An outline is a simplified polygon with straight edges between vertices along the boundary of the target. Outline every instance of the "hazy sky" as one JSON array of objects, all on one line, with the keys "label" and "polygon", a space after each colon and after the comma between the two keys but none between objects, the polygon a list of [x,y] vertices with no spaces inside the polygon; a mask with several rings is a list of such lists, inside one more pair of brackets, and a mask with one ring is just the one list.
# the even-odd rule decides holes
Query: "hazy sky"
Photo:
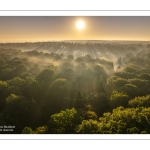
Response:
[{"label": "hazy sky", "polygon": [[[0,16],[0,42],[26,42],[39,41],[62,40],[135,40],[150,41],[150,17],[148,16],[91,16],[65,16]],[[80,31],[76,26],[77,20],[82,20],[84,23],[84,28]]]}]

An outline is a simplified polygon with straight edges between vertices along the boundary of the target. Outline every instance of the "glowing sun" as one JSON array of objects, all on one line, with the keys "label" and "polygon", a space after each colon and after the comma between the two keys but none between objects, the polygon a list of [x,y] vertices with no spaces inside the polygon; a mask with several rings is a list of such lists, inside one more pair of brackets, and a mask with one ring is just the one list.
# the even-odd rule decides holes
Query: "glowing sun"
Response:
[{"label": "glowing sun", "polygon": [[84,22],[81,20],[79,20],[76,24],[77,28],[80,30],[82,30],[84,27]]}]

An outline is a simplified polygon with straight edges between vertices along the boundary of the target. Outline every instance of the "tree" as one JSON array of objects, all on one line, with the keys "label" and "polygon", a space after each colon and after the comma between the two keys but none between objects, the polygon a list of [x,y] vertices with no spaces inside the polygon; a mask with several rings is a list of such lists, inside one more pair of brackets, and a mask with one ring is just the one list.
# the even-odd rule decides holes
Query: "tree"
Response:
[{"label": "tree", "polygon": [[101,116],[105,111],[109,109],[108,100],[107,96],[105,96],[107,95],[103,93],[93,92],[89,94],[88,99],[88,103],[93,106],[94,110],[98,115],[99,116]]},{"label": "tree", "polygon": [[43,71],[38,74],[37,78],[39,81],[40,82],[46,85],[46,84],[50,84],[52,82],[54,75],[54,70],[50,69],[44,69]]},{"label": "tree", "polygon": [[140,80],[141,79],[148,80],[150,81],[150,75],[147,73],[143,73],[139,75]]},{"label": "tree", "polygon": [[110,104],[112,109],[115,108],[119,106],[127,107],[129,99],[129,96],[126,94],[122,92],[113,91],[110,97]]},{"label": "tree", "polygon": [[95,75],[97,78],[102,77],[107,78],[107,75],[103,67],[99,65],[95,65],[94,67],[94,71]]},{"label": "tree", "polygon": [[74,70],[71,68],[67,68],[65,69],[61,72],[60,76],[70,81],[73,79],[74,75]]},{"label": "tree", "polygon": [[74,107],[77,108],[82,108],[84,105],[84,100],[80,92],[81,91],[78,91],[75,96],[74,101]]},{"label": "tree", "polygon": [[81,118],[77,112],[74,108],[70,109],[67,109],[64,111],[59,112],[61,113],[57,113],[51,116],[49,121],[48,124],[48,133],[61,134],[71,134],[75,133],[77,125],[79,125],[81,122]]},{"label": "tree", "polygon": [[5,101],[5,100],[8,95],[8,86],[9,86],[6,81],[0,81],[0,112],[4,109]]},{"label": "tree", "polygon": [[105,93],[106,92],[106,88],[105,83],[106,85],[106,79],[104,77],[100,77],[96,79],[95,82],[96,91],[98,92],[102,92]]},{"label": "tree", "polygon": [[39,83],[34,77],[28,76],[23,80],[25,80],[24,83],[23,89],[22,91],[24,96],[29,99],[34,99],[37,103],[37,104],[41,105],[43,102],[42,100],[44,96],[43,95],[41,87]]},{"label": "tree", "polygon": [[138,73],[138,69],[132,66],[126,66],[123,70],[123,71],[137,74]]},{"label": "tree", "polygon": [[122,71],[118,72],[115,72],[115,75],[122,78],[126,79],[130,79],[137,78],[137,75],[134,73],[133,73]]},{"label": "tree", "polygon": [[15,131],[16,133],[20,133],[22,131],[23,127],[28,126],[34,127],[36,125],[38,118],[38,111],[36,103],[34,100],[29,100],[27,99],[23,96],[18,96],[14,94],[11,94],[10,96],[6,98],[5,108],[4,109],[2,113],[3,113],[3,118],[7,125],[14,125],[16,126]]},{"label": "tree", "polygon": [[117,91],[123,92],[130,96],[130,98],[133,98],[137,96],[142,94],[141,90],[135,85],[134,85],[130,83],[131,84],[126,84]]},{"label": "tree", "polygon": [[33,128],[27,127],[26,127],[22,130],[22,134],[35,134],[35,132],[31,129]]},{"label": "tree", "polygon": [[112,81],[112,85],[114,89],[115,90],[119,89],[126,84],[128,84],[128,80],[123,78],[118,77],[118,78]]},{"label": "tree", "polygon": [[40,88],[38,95],[40,95],[40,98],[43,99],[44,98],[45,99],[50,95],[48,95],[50,92],[50,87],[54,79],[55,74],[54,70],[50,69],[46,68],[48,69],[45,69],[41,72],[38,74],[36,78],[39,84],[39,88]]},{"label": "tree", "polygon": [[19,95],[23,95],[22,94],[24,87],[25,80],[18,77],[16,77],[12,79],[7,81],[8,87],[8,93],[10,94],[14,93],[13,94]]},{"label": "tree", "polygon": [[42,134],[47,133],[48,127],[45,125],[37,128],[36,129],[35,133],[38,134]]},{"label": "tree", "polygon": [[123,58],[119,57],[116,63],[118,64],[116,65],[122,66],[123,65],[122,60],[122,59]]},{"label": "tree", "polygon": [[136,108],[141,107],[150,107],[150,95],[145,95],[147,96],[143,96],[139,97],[141,96],[136,97],[133,99],[132,99],[128,102],[128,106],[131,107],[135,108],[138,107]]},{"label": "tree", "polygon": [[[54,80],[52,83],[47,89],[43,94],[42,92],[43,98],[41,96],[42,108],[42,118],[41,118],[42,120],[47,121],[48,118],[49,120],[49,116],[57,112],[58,112],[63,109],[66,109],[67,105],[65,106],[66,99],[65,99],[68,95],[68,82],[67,80],[62,78],[57,78],[59,79]],[[47,122],[43,122],[45,123]]]},{"label": "tree", "polygon": [[87,94],[88,93],[92,92],[95,86],[94,79],[95,81],[95,77],[94,72],[92,69],[86,69],[83,73],[83,78],[82,79],[84,82],[84,88],[86,92],[87,90]]},{"label": "tree", "polygon": [[83,120],[81,124],[78,126],[77,133],[84,134],[95,134],[100,133],[100,125],[99,121],[90,119],[88,120]]},{"label": "tree", "polygon": [[13,69],[13,72],[15,76],[16,77],[20,77],[22,74],[27,72],[28,71],[28,67],[24,64],[21,64],[17,66]]},{"label": "tree", "polygon": [[76,82],[79,90],[82,90],[84,86],[84,78],[82,74],[77,74],[76,78],[75,79]]},{"label": "tree", "polygon": [[98,117],[96,113],[93,111],[87,110],[89,111],[84,111],[83,113],[83,117],[85,120],[94,119],[92,120],[97,120]]},{"label": "tree", "polygon": [[66,95],[67,92],[68,84],[68,83],[66,79],[62,78],[60,78],[56,79],[56,80],[52,82],[51,87],[52,94],[53,96],[59,98],[57,97],[62,98]]},{"label": "tree", "polygon": [[136,79],[130,79],[129,82],[137,87],[139,91],[137,92],[140,93],[135,95],[137,96],[141,96],[148,95],[150,92],[149,85],[150,87],[150,81],[146,80]]},{"label": "tree", "polygon": [[150,126],[150,108],[138,107],[140,108],[128,108],[124,109],[122,106],[113,110],[112,113],[104,113],[103,117],[99,118],[100,124],[100,132],[103,133],[120,134],[131,134],[150,133],[149,124]]},{"label": "tree", "polygon": [[33,51],[29,51],[28,50],[27,55],[37,57],[41,54],[37,51],[35,50],[31,50]]},{"label": "tree", "polygon": [[14,74],[13,69],[7,68],[6,68],[2,70],[0,74],[0,78],[5,81],[8,80],[12,79],[15,75]]},{"label": "tree", "polygon": [[56,54],[55,53],[54,60],[59,61],[57,60],[62,60],[62,56],[58,54]]},{"label": "tree", "polygon": [[67,58],[68,60],[73,61],[74,59],[73,55],[68,55]]}]

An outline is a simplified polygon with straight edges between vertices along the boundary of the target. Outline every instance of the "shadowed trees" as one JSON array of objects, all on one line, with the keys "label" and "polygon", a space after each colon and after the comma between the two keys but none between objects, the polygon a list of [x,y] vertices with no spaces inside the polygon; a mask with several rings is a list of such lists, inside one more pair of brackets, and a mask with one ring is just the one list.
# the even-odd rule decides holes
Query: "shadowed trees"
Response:
[{"label": "shadowed trees", "polygon": [[5,103],[5,99],[6,99],[8,95],[8,90],[7,92],[8,88],[8,83],[5,81],[0,81],[0,113],[4,108]]},{"label": "shadowed trees", "polygon": [[[38,47],[34,46],[34,51],[21,51],[13,49],[0,49],[0,124],[10,125],[11,124],[16,126],[15,133],[39,134],[50,133],[81,133],[85,134],[104,133],[150,133],[149,128],[149,110],[150,104],[149,100],[150,88],[150,54],[148,49],[141,51],[136,55],[137,47],[143,48],[139,45],[132,45],[128,44],[126,49],[124,46],[116,44],[101,44],[95,43],[89,44],[58,42],[51,42],[47,47],[47,43],[41,43]],[[114,68],[116,68],[116,62],[110,62],[112,56],[113,60],[112,50],[114,52],[117,63],[121,68],[114,72]],[[100,48],[104,51],[99,58],[94,54],[99,52]],[[77,50],[75,55],[73,56],[75,48],[83,48],[82,51]],[[68,44],[70,46],[64,54],[63,53]],[[46,52],[40,51],[43,46]],[[91,52],[94,47],[96,47],[95,51]],[[106,57],[109,58],[108,60],[102,59]]]},{"label": "shadowed trees", "polygon": [[54,74],[54,70],[50,69],[46,69],[44,70],[38,74],[37,79],[40,83],[41,85],[44,84],[43,86],[50,84],[53,80]]},{"label": "shadowed trees", "polygon": [[110,97],[110,104],[112,109],[113,109],[119,106],[127,107],[129,99],[130,99],[128,95],[122,92],[113,91]]},{"label": "shadowed trees", "polygon": [[6,100],[5,108],[4,109],[2,113],[3,113],[3,117],[5,122],[6,122],[6,125],[14,125],[16,126],[15,131],[15,133],[20,133],[18,132],[22,131],[23,126],[30,126],[34,127],[35,126],[37,122],[38,110],[36,102],[33,100],[29,100],[22,96],[18,96],[14,94],[11,94]]},{"label": "shadowed trees", "polygon": [[99,115],[97,116],[100,116],[106,111],[109,109],[108,99],[106,95],[107,94],[95,92],[93,92],[89,94],[88,99],[88,103],[93,106],[93,110]]},{"label": "shadowed trees", "polygon": [[84,99],[80,92],[81,91],[78,91],[75,96],[74,101],[74,107],[76,108],[80,108],[84,107]]}]

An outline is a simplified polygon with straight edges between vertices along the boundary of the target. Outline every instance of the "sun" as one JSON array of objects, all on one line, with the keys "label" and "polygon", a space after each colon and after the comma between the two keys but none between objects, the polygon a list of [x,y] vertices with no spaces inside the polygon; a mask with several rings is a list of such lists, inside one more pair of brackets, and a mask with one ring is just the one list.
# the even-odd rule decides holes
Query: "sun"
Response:
[{"label": "sun", "polygon": [[84,27],[84,22],[81,20],[79,20],[76,24],[77,28],[80,30],[82,30]]}]

